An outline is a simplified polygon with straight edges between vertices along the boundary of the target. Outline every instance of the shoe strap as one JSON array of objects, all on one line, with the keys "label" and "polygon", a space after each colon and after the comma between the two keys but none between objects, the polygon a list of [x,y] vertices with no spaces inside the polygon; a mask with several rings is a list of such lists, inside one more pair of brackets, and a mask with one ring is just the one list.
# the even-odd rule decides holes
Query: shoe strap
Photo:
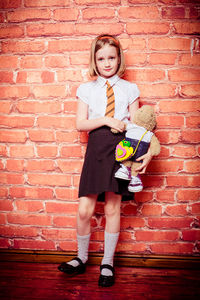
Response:
[{"label": "shoe strap", "polygon": [[79,262],[80,265],[84,265],[83,264],[82,260],[78,257],[76,257],[71,260],[73,261],[74,260],[78,262]]},{"label": "shoe strap", "polygon": [[102,264],[100,267],[100,271],[102,271],[104,269],[109,269],[111,272],[112,270],[113,276],[115,272],[113,267],[111,265],[107,264]]}]

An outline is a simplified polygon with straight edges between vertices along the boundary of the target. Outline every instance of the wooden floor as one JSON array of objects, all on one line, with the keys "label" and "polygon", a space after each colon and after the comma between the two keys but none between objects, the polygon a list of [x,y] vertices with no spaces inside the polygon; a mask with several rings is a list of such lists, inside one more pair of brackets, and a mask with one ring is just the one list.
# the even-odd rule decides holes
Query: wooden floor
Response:
[{"label": "wooden floor", "polygon": [[200,270],[167,269],[151,268],[142,268],[116,267],[116,282],[114,286],[109,288],[102,288],[97,285],[99,274],[99,267],[94,265],[89,265],[85,274],[74,277],[68,277],[67,275],[57,271],[57,264],[10,262],[0,262],[0,299],[10,300],[9,299],[31,300],[36,299],[61,300],[71,300],[75,299],[82,300],[94,300],[98,299],[109,300],[127,299],[136,300],[144,300],[148,299],[159,300],[193,300],[200,299]]}]

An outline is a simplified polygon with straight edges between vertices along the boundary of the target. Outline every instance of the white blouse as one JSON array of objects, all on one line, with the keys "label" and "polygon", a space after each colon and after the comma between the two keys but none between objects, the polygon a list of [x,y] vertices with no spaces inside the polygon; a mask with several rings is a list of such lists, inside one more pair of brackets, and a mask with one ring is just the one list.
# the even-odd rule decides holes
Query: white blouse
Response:
[{"label": "white blouse", "polygon": [[[107,79],[99,76],[95,81],[88,82],[81,84],[77,90],[76,94],[78,98],[88,105],[88,119],[94,119],[102,117],[105,115],[106,108],[107,102],[106,91],[107,87],[106,83]],[[139,96],[140,92],[136,84],[127,81],[122,79],[117,75],[115,75],[107,80],[113,88],[115,96],[115,113],[114,118],[118,119],[127,123],[130,116],[128,109],[129,105],[135,101]]]}]

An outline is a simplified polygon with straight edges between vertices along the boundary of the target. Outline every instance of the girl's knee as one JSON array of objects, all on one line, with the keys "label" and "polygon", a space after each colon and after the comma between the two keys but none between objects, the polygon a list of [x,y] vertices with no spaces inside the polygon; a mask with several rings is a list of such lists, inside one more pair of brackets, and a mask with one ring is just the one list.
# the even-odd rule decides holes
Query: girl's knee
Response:
[{"label": "girl's knee", "polygon": [[95,201],[91,201],[91,199],[86,197],[85,197],[81,199],[80,200],[78,211],[79,218],[82,220],[87,220],[91,219],[91,218],[93,215],[95,207],[95,203],[96,203]]},{"label": "girl's knee", "polygon": [[114,197],[112,198],[107,199],[106,204],[105,202],[104,210],[105,214],[107,217],[117,215],[117,216],[120,215],[121,205],[121,197],[118,197],[118,195],[114,195]]}]

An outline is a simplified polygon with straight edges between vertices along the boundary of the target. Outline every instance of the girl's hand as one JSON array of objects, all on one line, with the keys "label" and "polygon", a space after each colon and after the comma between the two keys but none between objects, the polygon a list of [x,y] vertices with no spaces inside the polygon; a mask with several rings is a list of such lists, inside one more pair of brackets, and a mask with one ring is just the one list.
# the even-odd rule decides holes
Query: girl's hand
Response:
[{"label": "girl's hand", "polygon": [[119,132],[123,132],[125,129],[126,124],[124,122],[114,118],[106,117],[105,118],[105,125],[107,125],[107,126],[116,130]]},{"label": "girl's hand", "polygon": [[147,153],[140,157],[136,159],[136,161],[140,161],[143,160],[142,164],[134,171],[138,172],[140,174],[144,174],[148,165],[150,162],[153,156],[152,155],[150,149]]}]

